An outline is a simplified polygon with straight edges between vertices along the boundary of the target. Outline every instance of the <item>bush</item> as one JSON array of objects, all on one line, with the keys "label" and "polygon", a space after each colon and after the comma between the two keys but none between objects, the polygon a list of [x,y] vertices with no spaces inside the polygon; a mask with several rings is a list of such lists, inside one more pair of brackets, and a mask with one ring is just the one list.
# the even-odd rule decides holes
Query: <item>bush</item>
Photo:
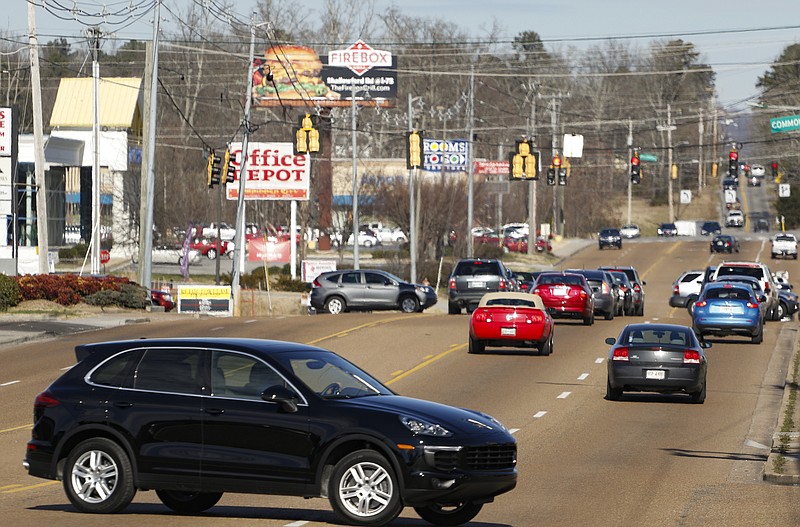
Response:
[{"label": "bush", "polygon": [[81,276],[74,274],[49,274],[45,275],[25,275],[17,278],[22,300],[50,300],[65,306],[75,305],[85,298],[104,290],[120,291],[124,285],[131,283],[127,277],[109,276],[100,277],[88,276]]},{"label": "bush", "polygon": [[79,260],[84,258],[88,250],[88,246],[85,244],[78,244],[71,247],[63,247],[58,250],[59,260]]},{"label": "bush", "polygon": [[120,290],[105,289],[84,297],[83,300],[88,304],[102,307],[117,306],[134,309],[144,309],[149,303],[149,293],[147,289],[136,284],[132,283],[121,284]]},{"label": "bush", "polygon": [[504,248],[496,245],[488,244],[481,244],[475,247],[475,256],[479,258],[497,259],[501,259],[504,255]]},{"label": "bush", "polygon": [[21,296],[19,287],[15,278],[0,273],[0,311],[5,311],[10,307],[18,305],[21,300]]}]

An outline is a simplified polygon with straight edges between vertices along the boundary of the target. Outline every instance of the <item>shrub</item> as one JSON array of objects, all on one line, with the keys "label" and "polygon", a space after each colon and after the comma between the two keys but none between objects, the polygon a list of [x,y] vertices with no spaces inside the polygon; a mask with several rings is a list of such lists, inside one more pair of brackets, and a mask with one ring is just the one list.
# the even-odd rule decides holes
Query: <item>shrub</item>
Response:
[{"label": "shrub", "polygon": [[102,277],[86,276],[81,276],[73,274],[48,274],[46,275],[24,275],[17,279],[22,300],[36,300],[40,299],[54,301],[65,306],[70,306],[78,303],[84,298],[105,290],[120,291],[123,285],[131,283],[127,277],[107,276]]},{"label": "shrub", "polygon": [[15,278],[0,273],[0,311],[5,311],[10,307],[18,305],[21,300],[21,296],[19,287]]},{"label": "shrub", "polygon": [[274,286],[275,290],[291,292],[308,292],[308,287],[305,283],[298,279],[293,280],[289,274],[280,274]]},{"label": "shrub", "polygon": [[479,244],[475,249],[475,256],[479,258],[501,259],[504,255],[504,248],[491,244]]}]

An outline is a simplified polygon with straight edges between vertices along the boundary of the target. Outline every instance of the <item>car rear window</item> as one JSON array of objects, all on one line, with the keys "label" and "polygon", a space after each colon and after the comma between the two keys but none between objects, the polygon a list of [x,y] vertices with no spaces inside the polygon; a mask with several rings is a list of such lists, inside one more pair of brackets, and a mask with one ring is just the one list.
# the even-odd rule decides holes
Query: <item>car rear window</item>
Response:
[{"label": "car rear window", "polygon": [[687,273],[681,280],[681,282],[690,282],[695,280],[700,276],[703,274],[698,272],[696,273]]},{"label": "car rear window", "polygon": [[716,274],[716,276],[733,275],[741,275],[750,276],[759,279],[763,278],[763,270],[757,266],[731,266],[723,265],[718,267]]},{"label": "car rear window", "polygon": [[454,276],[475,275],[501,275],[502,273],[500,267],[497,262],[467,261],[463,261],[458,263],[454,272]]},{"label": "car rear window", "polygon": [[708,290],[705,295],[707,299],[722,299],[745,300],[749,300],[752,296],[751,292],[745,289],[724,287],[725,288],[716,288]]}]

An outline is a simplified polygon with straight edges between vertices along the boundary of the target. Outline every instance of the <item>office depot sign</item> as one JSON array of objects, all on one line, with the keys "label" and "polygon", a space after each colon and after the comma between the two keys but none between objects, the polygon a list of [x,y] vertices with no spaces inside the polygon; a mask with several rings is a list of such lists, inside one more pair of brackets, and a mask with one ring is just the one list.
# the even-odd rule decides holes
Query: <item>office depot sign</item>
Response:
[{"label": "office depot sign", "polygon": [[358,40],[348,48],[329,52],[328,61],[328,66],[344,67],[348,68],[359,76],[374,67],[392,67],[392,55],[390,51],[378,50],[372,48],[361,40]]},{"label": "office depot sign", "polygon": [[[293,143],[248,143],[244,199],[249,200],[308,200],[310,184],[310,164],[308,156],[293,154]],[[226,185],[227,200],[237,200],[239,195],[239,180],[243,158],[242,143],[231,143],[231,156],[235,158],[235,182]]]}]

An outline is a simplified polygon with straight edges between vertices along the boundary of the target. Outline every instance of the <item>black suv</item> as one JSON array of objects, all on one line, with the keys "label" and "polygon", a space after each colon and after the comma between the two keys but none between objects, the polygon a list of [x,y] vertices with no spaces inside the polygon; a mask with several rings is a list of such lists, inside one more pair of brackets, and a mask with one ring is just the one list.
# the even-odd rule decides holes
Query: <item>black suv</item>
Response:
[{"label": "black suv", "polygon": [[412,506],[422,518],[437,525],[458,525],[469,521],[495,496],[514,489],[517,480],[515,439],[502,424],[484,413],[397,395],[365,372],[331,351],[295,343],[249,339],[188,338],[107,342],[76,346],[78,363],[35,398],[32,434],[23,463],[31,476],[62,481],[68,499],[80,512],[115,513],[125,509],[138,490],[154,490],[166,507],[183,514],[196,514],[215,506],[224,491],[328,498],[332,507],[345,523],[356,525],[386,525],[406,506]]},{"label": "black suv", "polygon": [[467,308],[467,312],[471,312],[476,308],[482,297],[486,292],[515,291],[517,287],[513,272],[508,269],[500,260],[475,258],[477,259],[464,259],[457,262],[449,278],[449,287],[448,310],[449,314],[459,314],[463,308]]},{"label": "black suv", "polygon": [[598,239],[599,249],[601,250],[607,247],[615,247],[621,250],[622,246],[622,236],[620,230],[615,228],[607,228],[601,230],[598,234]]},{"label": "black suv", "polygon": [[633,299],[633,315],[640,316],[644,316],[645,298],[645,292],[643,287],[646,285],[646,281],[641,280],[636,269],[631,266],[602,266],[597,269],[609,271],[617,271],[624,272],[627,276],[633,289],[632,293]]}]

